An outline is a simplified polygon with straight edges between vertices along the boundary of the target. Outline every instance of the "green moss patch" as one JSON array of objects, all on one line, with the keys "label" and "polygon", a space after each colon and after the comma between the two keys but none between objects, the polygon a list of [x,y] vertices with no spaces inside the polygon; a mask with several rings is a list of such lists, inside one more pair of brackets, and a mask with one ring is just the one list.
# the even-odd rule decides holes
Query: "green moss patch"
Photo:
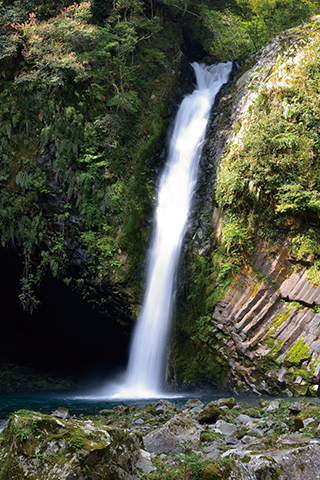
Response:
[{"label": "green moss patch", "polygon": [[285,364],[289,366],[299,366],[303,361],[308,360],[311,358],[311,354],[309,347],[309,345],[304,343],[304,340],[302,336],[294,345],[286,356],[284,360]]}]

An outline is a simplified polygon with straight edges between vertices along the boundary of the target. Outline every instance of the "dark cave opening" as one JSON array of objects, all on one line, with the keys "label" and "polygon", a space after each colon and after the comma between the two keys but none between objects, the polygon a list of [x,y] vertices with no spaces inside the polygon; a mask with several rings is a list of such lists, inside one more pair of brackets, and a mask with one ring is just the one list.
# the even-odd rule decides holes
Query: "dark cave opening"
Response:
[{"label": "dark cave opening", "polygon": [[96,311],[77,292],[73,291],[61,281],[48,274],[43,280],[37,293],[40,303],[39,307],[32,315],[23,311],[19,303],[20,280],[23,269],[22,259],[15,250],[2,248],[0,252],[0,293],[1,315],[1,338],[0,357],[4,358],[15,364],[33,368],[46,373],[81,378],[88,377],[95,372],[101,375],[105,372],[106,375],[124,367],[127,361],[129,338],[129,328],[116,321],[116,316],[112,310],[105,315]]}]

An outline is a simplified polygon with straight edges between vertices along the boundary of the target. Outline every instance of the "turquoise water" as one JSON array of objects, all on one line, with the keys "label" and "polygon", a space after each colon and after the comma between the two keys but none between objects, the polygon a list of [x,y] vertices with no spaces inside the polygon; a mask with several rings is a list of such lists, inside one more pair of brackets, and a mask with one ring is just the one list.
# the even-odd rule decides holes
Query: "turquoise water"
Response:
[{"label": "turquoise water", "polygon": [[[98,414],[101,409],[112,408],[118,405],[134,405],[142,409],[148,403],[156,404],[160,398],[148,399],[144,399],[124,400],[105,398],[88,394],[81,392],[58,392],[47,392],[45,393],[32,393],[0,394],[0,419],[5,419],[12,413],[21,409],[37,411],[44,413],[51,413],[60,407],[64,407],[68,409],[71,415],[93,415]],[[232,396],[232,395],[213,394],[207,395],[192,394],[163,397],[176,405],[177,408],[181,408],[190,398],[198,398],[205,404],[213,400],[216,400],[224,396]],[[248,403],[252,405],[257,405],[261,397],[269,401],[280,397],[256,396],[242,395],[235,397],[238,403]],[[320,398],[309,398],[308,400],[315,403],[320,403]],[[294,398],[285,397],[287,400],[292,401],[300,400],[306,397]]]},{"label": "turquoise water", "polygon": [[[119,405],[133,405],[142,408],[149,403],[156,404],[160,398],[125,400],[113,399],[90,395],[79,392],[72,393],[68,392],[63,393],[47,392],[48,393],[0,394],[0,418],[6,418],[12,413],[21,409],[37,411],[44,413],[51,413],[59,407],[64,407],[68,409],[71,415],[93,415],[99,413],[100,410],[113,407]],[[189,395],[161,397],[175,404],[179,408],[185,404],[189,398],[198,398],[204,403],[221,398],[222,394],[215,394],[203,396],[187,394]],[[258,402],[260,397],[236,397],[239,402],[247,402],[254,404]]]}]

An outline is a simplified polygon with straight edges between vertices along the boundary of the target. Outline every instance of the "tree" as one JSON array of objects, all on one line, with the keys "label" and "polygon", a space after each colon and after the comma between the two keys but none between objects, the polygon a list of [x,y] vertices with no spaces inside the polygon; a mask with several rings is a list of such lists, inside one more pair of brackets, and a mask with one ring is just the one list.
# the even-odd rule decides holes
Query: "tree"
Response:
[{"label": "tree", "polygon": [[91,18],[90,1],[79,4],[75,4],[63,10],[61,14],[46,21],[39,21],[34,13],[29,13],[29,18],[26,22],[11,24],[17,33],[11,36],[21,42],[23,55],[29,67],[19,75],[18,82],[33,82],[41,85],[54,87],[61,86],[72,80],[76,82],[86,80],[90,75],[90,57],[88,53],[95,49],[96,43],[101,34],[99,28],[88,23]]}]

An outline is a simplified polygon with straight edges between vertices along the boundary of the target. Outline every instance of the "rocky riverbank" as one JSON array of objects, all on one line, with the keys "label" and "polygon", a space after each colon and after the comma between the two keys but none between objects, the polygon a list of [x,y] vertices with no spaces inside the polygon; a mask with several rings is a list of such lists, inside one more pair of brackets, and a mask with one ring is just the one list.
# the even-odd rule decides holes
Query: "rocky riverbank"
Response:
[{"label": "rocky riverbank", "polygon": [[100,411],[98,415],[89,417],[72,417],[68,410],[61,408],[49,415],[23,410],[11,415],[0,435],[0,478],[4,480],[72,480],[96,480],[179,479],[183,478],[213,480],[219,479],[250,480],[266,479],[275,480],[314,480],[319,477],[320,465],[320,406],[307,400],[289,402],[284,400],[260,401],[258,406],[238,403],[233,397],[210,402],[206,406],[198,399],[188,400],[180,410],[170,401],[160,400],[156,405],[148,404],[142,409],[132,406],[121,406]]}]

